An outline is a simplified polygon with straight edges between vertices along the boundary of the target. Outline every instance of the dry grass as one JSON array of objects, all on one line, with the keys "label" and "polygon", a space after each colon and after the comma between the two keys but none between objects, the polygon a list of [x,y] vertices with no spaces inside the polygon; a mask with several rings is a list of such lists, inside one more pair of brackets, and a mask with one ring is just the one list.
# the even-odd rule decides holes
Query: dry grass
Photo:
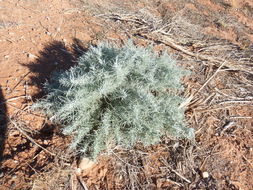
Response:
[{"label": "dry grass", "polygon": [[184,141],[168,140],[167,141],[155,146],[145,147],[138,145],[133,149],[129,150],[118,148],[111,150],[105,155],[100,157],[98,165],[93,168],[92,171],[87,171],[83,174],[90,189],[152,189],[152,187],[167,188],[171,188],[178,189],[182,188],[186,189],[194,181],[190,181],[193,179],[192,173],[197,173],[194,168],[193,158],[194,154],[193,152],[194,147],[191,142]]},{"label": "dry grass", "polygon": [[[76,171],[73,166],[70,165],[70,164],[56,158],[54,161],[52,161],[44,170],[46,171],[37,173],[35,179],[31,182],[30,187],[31,185],[31,190],[56,190],[54,189],[61,190],[69,190],[69,189],[73,190],[77,190],[78,189],[76,188],[80,186],[77,180]],[[61,155],[70,156],[65,154],[67,153],[62,152]]]}]

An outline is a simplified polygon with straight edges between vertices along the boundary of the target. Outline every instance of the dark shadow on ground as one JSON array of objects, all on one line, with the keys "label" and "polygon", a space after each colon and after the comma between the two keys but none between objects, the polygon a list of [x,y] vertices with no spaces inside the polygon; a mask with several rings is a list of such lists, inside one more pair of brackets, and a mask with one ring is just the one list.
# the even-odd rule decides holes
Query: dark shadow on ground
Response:
[{"label": "dark shadow on ground", "polygon": [[[6,134],[4,133],[6,133],[7,125],[7,115],[6,117],[7,110],[4,97],[2,92],[1,85],[0,88],[0,168],[1,166],[1,165],[3,158],[3,154],[5,143]],[[1,168],[0,169],[1,171]]]},{"label": "dark shadow on ground", "polygon": [[52,73],[56,71],[69,69],[72,66],[76,64],[78,57],[87,51],[87,46],[84,45],[81,41],[77,39],[73,39],[73,44],[69,48],[62,42],[58,41],[54,41],[46,45],[44,49],[43,50],[39,52],[39,56],[37,57],[35,61],[25,64],[24,65],[29,68],[32,74],[30,78],[31,85],[36,86],[40,89],[40,91],[32,97],[35,102],[37,99],[42,97],[45,93],[43,90],[43,84],[48,80],[49,80]]},{"label": "dark shadow on ground", "polygon": [[[29,85],[36,86],[38,90],[32,97],[33,102],[35,102],[39,99],[43,97],[47,93],[44,88],[45,81],[50,81],[50,77],[54,72],[66,70],[73,66],[77,63],[78,58],[86,52],[89,45],[85,46],[81,40],[74,38],[72,45],[66,46],[63,42],[59,41],[53,41],[45,45],[44,50],[40,51],[38,57],[34,61],[24,64],[23,65],[29,68],[30,72],[30,80]],[[57,131],[58,127],[50,122],[44,125],[44,127],[32,138],[37,139],[50,140]],[[58,135],[62,135],[60,132]]]},{"label": "dark shadow on ground", "polygon": [[[27,63],[21,64],[30,70],[29,86],[36,86],[38,90],[32,97],[32,99],[35,103],[39,98],[47,94],[46,93],[43,88],[45,82],[48,80],[50,81],[50,76],[55,72],[60,70],[64,70],[68,69],[76,64],[79,57],[87,51],[88,43],[87,48],[79,39],[73,39],[73,44],[67,47],[63,42],[57,41],[53,41],[48,44],[46,44],[42,51],[39,52],[38,57],[32,61]],[[62,134],[58,133],[57,126],[48,121],[46,121],[42,128],[33,134],[29,134],[31,138],[38,142],[50,141],[55,135],[62,136]],[[55,158],[49,154],[45,159],[48,161],[41,162],[37,157],[32,159],[32,162],[28,162],[31,168],[27,168],[22,172],[26,177],[34,174],[36,170],[41,172],[45,168],[47,168],[48,163],[52,162]],[[6,130],[6,121],[7,123],[5,112],[6,112],[6,108],[4,104],[1,103],[5,101],[0,91],[0,115],[0,122],[1,126],[0,137],[1,140],[0,143],[3,144],[5,135],[4,134]],[[15,155],[19,153],[33,148],[35,146],[30,144],[30,140],[15,147],[16,150],[5,156],[4,160],[13,159]],[[13,168],[7,166],[3,170],[3,172],[10,172],[14,173],[18,170],[23,170],[19,167]],[[38,143],[45,148],[49,148],[53,144],[51,143],[46,144]],[[34,155],[38,155],[43,149],[37,149]],[[1,145],[1,159],[2,158],[3,149]]]}]

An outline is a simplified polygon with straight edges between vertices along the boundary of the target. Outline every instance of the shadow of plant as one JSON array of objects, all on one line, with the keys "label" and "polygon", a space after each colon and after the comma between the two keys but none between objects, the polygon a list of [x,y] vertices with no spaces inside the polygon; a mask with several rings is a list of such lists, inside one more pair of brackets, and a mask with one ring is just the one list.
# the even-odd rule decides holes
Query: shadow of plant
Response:
[{"label": "shadow of plant", "polygon": [[[81,41],[77,39],[73,39],[73,44],[67,47],[63,42],[57,41],[53,41],[48,44],[39,52],[37,57],[33,61],[26,63],[21,64],[30,70],[29,85],[34,86],[38,89],[32,96],[32,100],[35,101],[43,96],[47,93],[44,90],[44,83],[48,80],[50,80],[50,76],[55,72],[60,70],[64,70],[68,69],[76,64],[78,57],[83,54],[86,50],[85,46]],[[68,145],[65,143],[64,138],[61,133],[58,133],[57,126],[50,122],[46,121],[41,128],[37,132],[33,134],[29,134],[31,138],[38,142],[50,141],[57,133],[57,139],[63,140],[61,144],[58,142],[49,142],[48,144],[38,143],[42,146],[47,149],[51,146],[57,146],[58,150],[66,148]],[[54,159],[55,158],[50,155],[47,156],[47,161],[41,161],[37,158],[31,160],[30,165],[33,169],[28,168],[24,175],[30,176],[35,174],[34,169],[40,171],[47,168]],[[11,153],[8,158],[13,158],[14,154],[27,150],[35,148],[31,146],[29,140],[28,143],[25,143],[18,146],[16,151]],[[35,151],[35,155],[38,155],[43,150],[39,148]],[[18,166],[14,171],[14,172],[20,168]]]},{"label": "shadow of plant", "polygon": [[[36,177],[37,171],[43,172],[55,167],[56,158],[49,154],[45,154],[43,150],[29,141],[29,139],[23,140],[25,137],[21,134],[16,134],[12,136],[8,136],[8,145],[4,146],[7,144],[7,126],[8,122],[6,101],[0,87],[0,176],[0,189],[27,189],[28,184],[23,184],[23,180],[31,179],[34,173]],[[57,41],[53,41],[46,45],[44,48],[34,60],[30,62],[21,64],[30,70],[29,75],[30,76],[29,85],[37,88],[38,90],[32,95],[32,99],[35,101],[46,93],[43,89],[44,83],[49,80],[52,73],[58,70],[64,70],[69,68],[75,64],[79,56],[83,54],[86,50],[85,46],[83,45],[81,41],[77,39],[73,39],[73,44],[67,47],[64,43]],[[25,131],[33,140],[46,149],[54,148],[58,152],[65,151],[67,159],[71,159],[71,153],[66,153],[66,150],[68,138],[66,138],[57,133],[57,127],[48,121],[43,122],[41,129],[39,129],[33,133],[33,128],[36,124],[29,126],[30,122],[36,123],[37,118],[35,122],[32,117],[28,117],[31,119],[28,125],[23,119],[23,113],[26,119],[26,115],[23,111],[20,117],[15,117],[17,124],[31,129],[32,130]],[[17,156],[19,160],[19,163],[13,163],[14,157]],[[16,182],[12,177],[14,173],[17,177]],[[13,180],[10,186],[9,180]],[[13,138],[17,142],[12,142]],[[37,156],[41,154],[45,156]],[[19,184],[23,188],[19,188]],[[2,187],[3,184],[7,186]],[[4,149],[6,150],[4,155]]]},{"label": "shadow of plant", "polygon": [[0,87],[0,165],[1,167],[1,163],[3,159],[3,155],[5,140],[6,136],[5,135],[7,127],[7,118],[6,114],[7,110],[4,97],[1,89],[1,85]]},{"label": "shadow of plant", "polygon": [[31,85],[37,86],[40,91],[33,96],[34,101],[35,100],[42,97],[45,93],[44,94],[43,87],[44,83],[48,80],[53,72],[61,70],[65,70],[68,69],[74,65],[75,65],[76,61],[80,55],[82,55],[87,49],[83,43],[78,39],[73,39],[73,43],[70,48],[66,47],[66,45],[62,42],[58,41],[54,41],[47,44],[43,50],[39,52],[39,54],[38,58],[34,61],[24,65],[29,68],[30,72],[34,74],[30,77]]}]

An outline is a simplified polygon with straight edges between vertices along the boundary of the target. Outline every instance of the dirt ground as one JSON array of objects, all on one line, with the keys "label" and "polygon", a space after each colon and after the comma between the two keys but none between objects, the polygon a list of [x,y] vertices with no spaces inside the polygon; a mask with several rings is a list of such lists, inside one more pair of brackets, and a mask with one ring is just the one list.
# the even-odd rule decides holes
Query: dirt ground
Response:
[{"label": "dirt ground", "polygon": [[[131,0],[82,1],[73,0],[0,0],[0,123],[1,129],[0,144],[0,189],[31,189],[35,190],[62,189],[167,189],[248,190],[253,189],[253,50],[253,2],[249,0],[144,0],[137,1]],[[105,40],[121,44],[126,42],[128,38],[132,38],[135,44],[143,46],[150,44],[154,45],[156,51],[167,51],[177,59],[179,64],[191,71],[191,75],[184,78],[185,93],[183,95],[188,98],[184,105],[186,109],[186,121],[190,127],[194,128],[196,137],[194,141],[165,137],[158,146],[144,147],[139,144],[131,150],[122,149],[108,150],[99,157],[96,163],[86,170],[78,171],[79,157],[67,147],[72,138],[63,136],[60,131],[60,126],[56,126],[40,113],[33,111],[30,106],[39,98],[44,95],[43,84],[54,70],[66,69],[75,64],[77,59],[89,46]]]}]

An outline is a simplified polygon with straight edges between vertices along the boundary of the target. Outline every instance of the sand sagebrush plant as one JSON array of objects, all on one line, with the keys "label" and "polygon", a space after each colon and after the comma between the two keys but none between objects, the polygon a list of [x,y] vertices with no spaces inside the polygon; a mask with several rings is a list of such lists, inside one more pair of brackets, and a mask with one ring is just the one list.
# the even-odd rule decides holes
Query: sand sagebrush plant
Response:
[{"label": "sand sagebrush plant", "polygon": [[127,147],[131,147],[137,142],[141,142],[145,145],[153,144],[159,142],[160,138],[167,134],[177,137],[192,137],[193,133],[191,129],[186,127],[184,123],[184,111],[178,107],[183,100],[178,94],[182,89],[180,79],[186,72],[176,65],[175,60],[165,53],[160,56],[151,50],[151,47],[147,48],[136,47],[132,42],[129,42],[121,48],[107,43],[101,44],[96,47],[91,47],[89,51],[79,58],[78,64],[66,71],[55,73],[45,85],[47,95],[34,106],[41,109],[55,122],[64,126],[63,131],[64,134],[74,135],[72,146],[79,151],[86,153],[94,158],[104,149],[117,145],[121,145]]}]

